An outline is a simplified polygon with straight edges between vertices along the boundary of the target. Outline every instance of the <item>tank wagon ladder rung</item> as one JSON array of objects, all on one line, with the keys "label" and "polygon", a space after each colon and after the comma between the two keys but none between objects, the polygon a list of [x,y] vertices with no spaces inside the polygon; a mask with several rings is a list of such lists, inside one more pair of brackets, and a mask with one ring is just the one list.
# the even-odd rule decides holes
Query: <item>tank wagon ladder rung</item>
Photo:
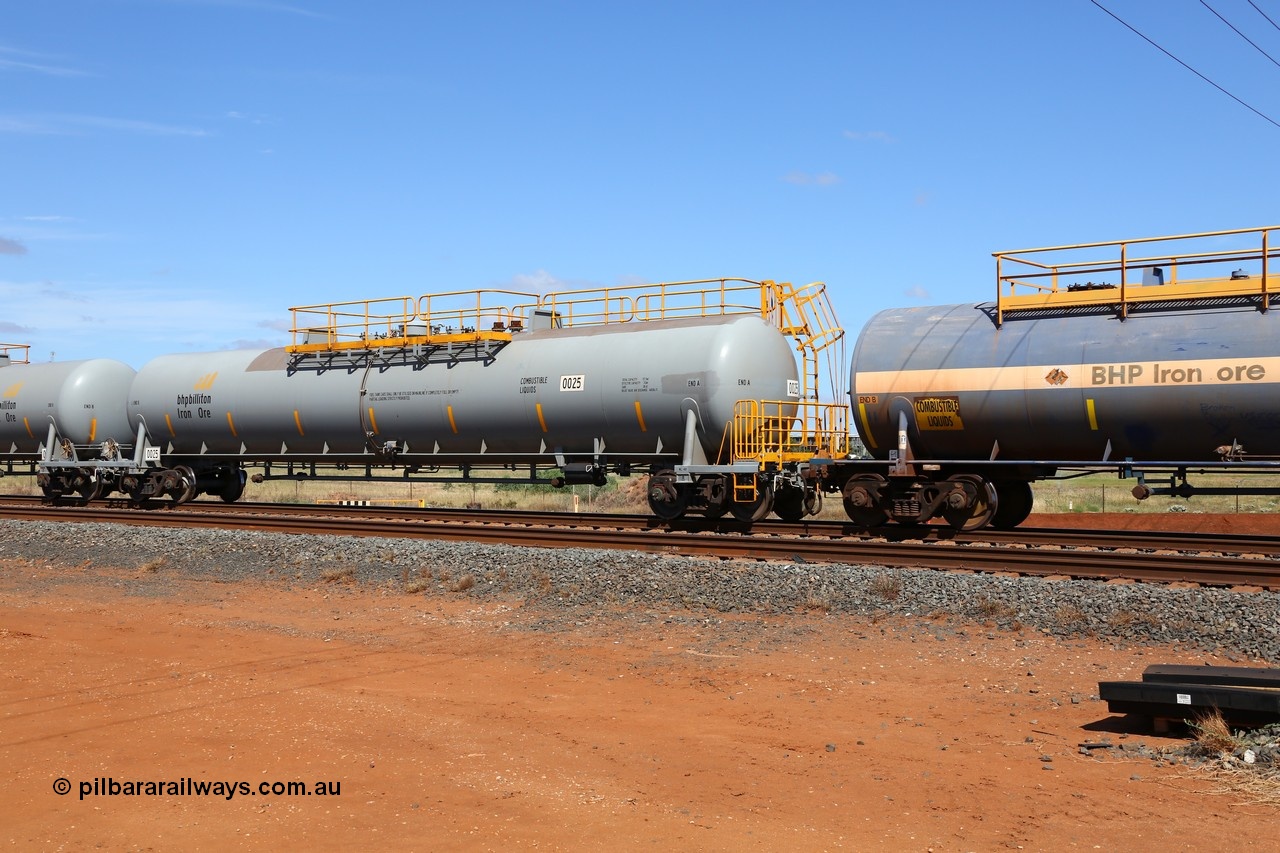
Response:
[{"label": "tank wagon ladder rung", "polygon": [[771,289],[774,320],[780,331],[795,341],[797,350],[802,353],[801,396],[803,400],[817,399],[820,386],[820,363],[817,357],[818,353],[841,340],[844,334],[836,319],[825,286],[818,281],[798,288],[787,282],[767,281],[763,284]]},{"label": "tank wagon ladder rung", "polygon": [[755,474],[732,473],[733,485],[733,500],[738,503],[753,504],[758,500],[757,478]]},{"label": "tank wagon ladder rung", "polygon": [[[732,461],[754,461],[759,469],[772,469],[804,462],[820,454],[835,458],[847,455],[849,443],[847,404],[841,403],[822,403],[818,401],[821,378],[820,353],[841,341],[844,333],[837,323],[824,284],[817,282],[798,288],[786,282],[765,281],[768,293],[763,295],[762,304],[769,306],[769,317],[780,331],[793,341],[802,361],[801,386],[794,400],[741,400],[736,403],[731,427],[730,452]],[[735,477],[735,494],[755,493],[755,483],[741,482]]]}]

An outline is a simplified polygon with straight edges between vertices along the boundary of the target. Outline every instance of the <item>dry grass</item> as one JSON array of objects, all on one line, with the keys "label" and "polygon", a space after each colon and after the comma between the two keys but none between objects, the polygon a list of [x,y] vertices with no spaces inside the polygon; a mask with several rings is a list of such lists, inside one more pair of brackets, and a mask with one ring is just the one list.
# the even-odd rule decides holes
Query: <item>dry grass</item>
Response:
[{"label": "dry grass", "polygon": [[476,583],[476,577],[472,574],[468,573],[461,576],[453,583],[448,588],[450,592],[462,592],[470,589],[474,587]]},{"label": "dry grass", "polygon": [[141,571],[149,573],[153,573],[158,571],[166,565],[166,558],[160,557],[148,561],[140,566]]},{"label": "dry grass", "polygon": [[825,596],[811,592],[800,605],[801,610],[812,613],[819,613],[824,614],[830,612],[831,608],[831,601]]},{"label": "dry grass", "polygon": [[1007,603],[988,598],[981,598],[975,603],[973,611],[977,617],[989,619],[1010,618],[1017,614],[1017,609]]},{"label": "dry grass", "polygon": [[1222,714],[1218,709],[1199,714],[1189,724],[1195,735],[1194,739],[1195,745],[1202,754],[1209,756],[1216,756],[1226,753],[1230,753],[1240,745],[1240,740],[1233,735]]},{"label": "dry grass", "polygon": [[1078,604],[1072,603],[1061,604],[1055,611],[1053,618],[1058,625],[1063,626],[1068,626],[1082,624],[1087,622],[1087,617],[1084,611]]},{"label": "dry grass", "polygon": [[[1247,746],[1256,750],[1257,745],[1250,746],[1251,737],[1233,734],[1220,711],[1215,709],[1198,715],[1188,723],[1193,734],[1193,741],[1185,751],[1188,755],[1206,761],[1194,770],[1192,778],[1209,781],[1211,788],[1204,792],[1235,797],[1238,806],[1264,806],[1272,808],[1280,807],[1280,769],[1268,760],[1249,764],[1237,754]],[[1252,740],[1257,741],[1255,732]]]},{"label": "dry grass", "polygon": [[1194,778],[1208,780],[1211,786],[1205,793],[1234,797],[1238,806],[1264,806],[1272,808],[1280,807],[1280,773],[1273,768],[1260,769],[1255,765],[1234,763],[1203,767],[1197,771]]},{"label": "dry grass", "polygon": [[1153,626],[1159,624],[1158,618],[1149,613],[1126,610],[1117,610],[1108,616],[1106,621],[1109,627],[1116,629],[1120,629],[1132,626],[1144,625]]},{"label": "dry grass", "polygon": [[878,574],[870,580],[869,589],[871,594],[884,601],[896,601],[902,593],[902,580],[895,574]]},{"label": "dry grass", "polygon": [[354,584],[356,580],[356,570],[352,567],[335,567],[321,571],[321,579],[326,582],[331,583],[339,583]]}]

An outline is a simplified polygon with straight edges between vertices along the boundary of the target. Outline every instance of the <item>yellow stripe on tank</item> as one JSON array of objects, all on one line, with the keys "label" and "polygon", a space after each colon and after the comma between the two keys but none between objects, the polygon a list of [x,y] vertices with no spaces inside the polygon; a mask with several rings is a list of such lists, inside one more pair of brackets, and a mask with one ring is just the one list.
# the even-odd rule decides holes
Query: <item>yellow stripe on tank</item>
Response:
[{"label": "yellow stripe on tank", "polygon": [[35,437],[30,427],[27,417],[24,416],[23,419],[24,426],[29,436],[34,439]]},{"label": "yellow stripe on tank", "polygon": [[377,425],[373,407],[368,407],[368,415],[371,428],[373,433],[376,434],[379,432]]},{"label": "yellow stripe on tank", "polygon": [[863,432],[869,445],[873,449],[878,449],[878,444],[876,443],[868,421],[865,403],[858,403],[858,409],[859,415],[863,428]]},{"label": "yellow stripe on tank", "polygon": [[535,406],[538,420],[542,430],[544,433],[549,432],[545,421],[541,404],[537,403]]},{"label": "yellow stripe on tank", "polygon": [[1096,431],[1098,430],[1094,399],[1090,398],[1086,400],[1088,418],[1091,430]]},{"label": "yellow stripe on tank", "polygon": [[229,410],[226,414],[226,416],[230,431],[233,437],[238,438],[238,434],[234,425],[232,413]]},{"label": "yellow stripe on tank", "polygon": [[171,437],[176,437],[176,433],[173,427],[170,416],[167,412],[164,417],[165,421],[167,427]]},{"label": "yellow stripe on tank", "polygon": [[301,424],[299,411],[295,409],[293,412],[293,416],[296,427],[299,435],[306,435]]},{"label": "yellow stripe on tank", "polygon": [[96,440],[96,432],[97,422],[96,418],[91,418],[88,440],[91,443]]},{"label": "yellow stripe on tank", "polygon": [[637,399],[634,404],[637,419],[641,432],[648,432],[646,427],[641,408],[641,403]]},{"label": "yellow stripe on tank", "polygon": [[458,434],[458,429],[454,417],[453,408],[450,404],[447,408],[447,415],[451,429],[454,434]]}]

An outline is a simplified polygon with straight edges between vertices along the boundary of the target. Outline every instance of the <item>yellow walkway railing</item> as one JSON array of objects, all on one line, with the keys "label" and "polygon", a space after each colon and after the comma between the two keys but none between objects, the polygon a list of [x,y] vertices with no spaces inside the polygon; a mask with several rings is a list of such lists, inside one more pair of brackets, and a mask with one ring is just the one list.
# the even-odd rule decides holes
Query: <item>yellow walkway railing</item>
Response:
[{"label": "yellow walkway railing", "polygon": [[734,461],[755,460],[762,465],[779,464],[819,455],[846,456],[848,449],[847,413],[843,405],[818,403],[820,379],[819,353],[843,339],[823,283],[796,287],[786,282],[724,278],[553,292],[541,296],[517,291],[482,290],[293,307],[292,342],[286,349],[299,354],[414,346],[472,345],[511,341],[515,335],[534,328],[574,327],[738,314],[759,315],[792,339],[803,363],[798,400],[782,402],[743,400],[728,431],[729,453]]},{"label": "yellow walkway railing", "polygon": [[731,436],[731,453],[734,461],[755,460],[763,466],[806,460],[816,456],[838,458],[847,455],[849,443],[846,407],[842,404],[810,402],[741,400],[735,405]]},{"label": "yellow walkway railing", "polygon": [[[1079,306],[1113,305],[1124,319],[1135,303],[1233,296],[1258,296],[1260,310],[1267,311],[1271,294],[1280,289],[1280,246],[1276,239],[1280,226],[1264,227],[1018,250],[995,253],[997,282],[997,325],[1002,324],[1007,312]],[[1188,267],[1201,276],[1194,279],[1182,278]]]}]

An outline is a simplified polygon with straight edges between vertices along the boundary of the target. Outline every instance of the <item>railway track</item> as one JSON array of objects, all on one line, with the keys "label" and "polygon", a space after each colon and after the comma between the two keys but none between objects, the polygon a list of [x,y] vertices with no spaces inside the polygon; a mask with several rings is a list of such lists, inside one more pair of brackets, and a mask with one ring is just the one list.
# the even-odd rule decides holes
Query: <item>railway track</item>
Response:
[{"label": "railway track", "polygon": [[839,521],[758,524],[748,532],[740,522],[702,519],[663,522],[650,516],[421,508],[197,502],[174,508],[131,509],[108,501],[86,506],[46,506],[37,498],[4,498],[0,500],[0,518],[69,522],[240,529],[285,533],[496,542],[533,547],[579,547],[634,550],[701,557],[813,563],[851,563],[891,567],[1010,573],[1048,577],[1137,580],[1280,589],[1280,537],[1159,532],[1027,529],[962,533],[942,526],[887,527],[868,532]]}]

